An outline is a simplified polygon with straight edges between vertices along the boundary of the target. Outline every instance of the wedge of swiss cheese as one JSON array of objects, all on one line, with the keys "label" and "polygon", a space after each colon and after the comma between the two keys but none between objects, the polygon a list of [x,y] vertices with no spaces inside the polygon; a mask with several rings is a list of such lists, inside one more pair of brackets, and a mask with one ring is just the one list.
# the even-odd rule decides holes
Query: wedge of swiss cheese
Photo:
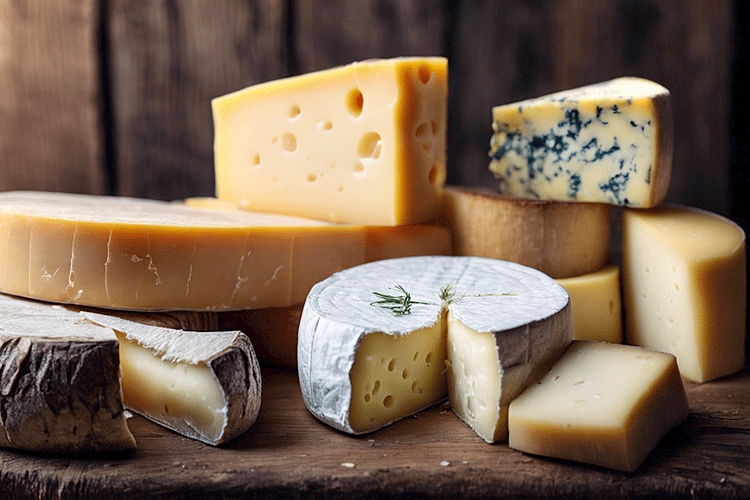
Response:
[{"label": "wedge of swiss cheese", "polygon": [[489,170],[499,179],[500,191],[505,194],[525,198],[565,201],[598,202],[645,208],[657,206],[666,195],[671,177],[674,127],[670,91],[659,84],[642,78],[624,77],[613,80],[493,108],[493,135],[491,141]]},{"label": "wedge of swiss cheese", "polygon": [[621,343],[623,339],[621,286],[620,277],[620,267],[613,265],[609,265],[602,269],[589,274],[556,280],[570,294],[573,319],[574,340],[593,340],[614,343]]},{"label": "wedge of swiss cheese", "polygon": [[623,214],[623,285],[626,316],[626,342],[674,354],[682,375],[692,381],[704,382],[739,371],[745,364],[746,269],[745,234],[737,224],[716,214],[685,206],[666,205],[650,210],[625,210]]},{"label": "wedge of swiss cheese", "polygon": [[447,59],[438,57],[392,59],[367,61],[255,85],[213,100],[215,169],[217,197],[255,211],[281,213],[330,221],[374,225],[400,225],[427,221],[437,213],[446,171]]},{"label": "wedge of swiss cheese", "polygon": [[489,443],[505,438],[507,430],[507,405],[531,382],[541,376],[572,340],[569,298],[565,290],[542,272],[518,264],[487,258],[431,256],[378,261],[343,271],[314,286],[306,301],[301,318],[298,345],[298,371],[304,402],[313,415],[337,429],[356,434],[370,432],[449,397],[453,410]]},{"label": "wedge of swiss cheese", "polygon": [[450,253],[449,235],[444,229],[430,226],[374,227],[335,224],[281,215],[253,213],[240,210],[208,210],[149,200],[39,192],[8,192],[0,194],[0,291],[46,301],[115,309],[148,310],[237,310],[302,305],[312,285],[342,269],[363,263],[368,259],[427,253]]},{"label": "wedge of swiss cheese", "polygon": [[443,208],[440,219],[441,223],[451,231],[454,255],[487,257],[512,261],[538,269],[554,278],[564,278],[586,274],[599,270],[608,263],[611,227],[611,205],[595,203],[572,203],[517,199],[500,195],[488,189],[445,186]]}]

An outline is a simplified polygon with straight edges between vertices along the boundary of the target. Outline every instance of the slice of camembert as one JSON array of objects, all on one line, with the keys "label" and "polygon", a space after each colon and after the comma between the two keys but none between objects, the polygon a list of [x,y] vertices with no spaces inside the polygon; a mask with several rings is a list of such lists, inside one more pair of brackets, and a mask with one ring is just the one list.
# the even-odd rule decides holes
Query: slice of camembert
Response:
[{"label": "slice of camembert", "polygon": [[636,470],[667,432],[685,419],[688,414],[688,402],[674,356],[637,347],[599,342],[574,341],[568,350],[538,384],[533,384],[509,404],[509,447],[525,452],[550,457],[572,460],[629,472]]},{"label": "slice of camembert", "polygon": [[649,211],[628,209],[623,212],[623,284],[627,342],[676,355],[682,376],[697,382],[704,382],[739,371],[745,363],[746,270],[745,233],[737,224],[719,215],[688,207],[665,205]]},{"label": "slice of camembert", "polygon": [[59,307],[0,294],[0,416],[0,446],[38,452],[79,453],[133,449],[137,445],[127,426],[119,377],[118,341],[111,330],[88,323],[76,313]]},{"label": "slice of camembert", "polygon": [[0,194],[0,291],[47,301],[113,309],[158,310],[233,310],[288,306],[302,303],[313,284],[342,269],[363,263],[366,257],[366,232],[364,226],[343,226],[294,217],[246,212],[196,209],[177,204],[127,198],[35,192],[7,192]]},{"label": "slice of camembert", "polygon": [[370,432],[443,400],[449,394],[454,411],[489,443],[505,437],[507,404],[562,353],[572,338],[569,297],[563,288],[542,272],[517,264],[488,258],[431,256],[384,260],[345,270],[314,286],[303,308],[298,341],[298,370],[304,402],[314,416],[338,429],[355,434]]},{"label": "slice of camembert", "polygon": [[126,407],[157,423],[188,437],[212,445],[218,445],[237,437],[251,427],[258,415],[261,401],[261,374],[254,350],[248,338],[241,331],[211,332],[193,332],[147,325],[107,315],[89,312],[81,312],[88,321],[113,330],[118,337],[122,376],[122,390]]},{"label": "slice of camembert", "polygon": [[554,278],[563,278],[591,273],[603,267],[608,262],[611,227],[611,205],[595,203],[569,203],[519,199],[500,195],[488,189],[446,186],[440,223],[450,230],[452,235],[454,255],[486,257],[512,261],[535,268]]},{"label": "slice of camembert", "polygon": [[[399,225],[426,221],[437,213],[446,171],[447,59],[438,57],[410,57],[382,60],[371,60],[256,85],[212,100],[215,131],[216,196],[251,210],[280,213],[331,221],[375,225]],[[378,200],[368,204],[362,200]]]},{"label": "slice of camembert", "polygon": [[660,84],[640,78],[625,77],[493,108],[493,136],[491,140],[490,169],[499,180],[501,193],[519,197],[563,201],[596,202],[646,208],[658,205],[666,195],[671,177],[674,128],[670,92]]}]

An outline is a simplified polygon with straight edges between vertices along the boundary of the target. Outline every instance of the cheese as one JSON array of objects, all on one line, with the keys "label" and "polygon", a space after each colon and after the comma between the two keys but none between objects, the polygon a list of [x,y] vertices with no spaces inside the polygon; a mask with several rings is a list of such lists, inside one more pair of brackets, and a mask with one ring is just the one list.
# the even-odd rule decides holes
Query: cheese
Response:
[{"label": "cheese", "polygon": [[622,343],[622,309],[620,287],[620,271],[618,266],[610,265],[599,271],[581,276],[555,280],[569,292],[572,309],[574,338],[578,340],[595,340],[616,343]]},{"label": "cheese", "polygon": [[452,233],[454,254],[464,256],[479,256],[512,261],[535,268],[555,278],[562,278],[591,273],[603,267],[608,262],[611,226],[611,206],[604,204],[561,203],[515,199],[503,196],[483,188],[466,188],[447,186],[444,191],[443,209],[440,221]]},{"label": "cheese", "polygon": [[48,301],[117,309],[229,310],[288,306],[302,303],[312,285],[339,270],[364,262],[366,233],[363,226],[340,226],[301,218],[236,211],[200,210],[179,205],[147,200],[52,193],[11,192],[0,194],[0,291]]},{"label": "cheese", "polygon": [[126,407],[161,425],[193,439],[212,445],[219,445],[236,437],[248,430],[256,420],[261,405],[261,374],[254,350],[248,338],[239,331],[211,332],[193,332],[147,325],[103,314],[84,311],[83,316],[89,321],[114,330],[119,340],[123,394]]},{"label": "cheese", "polygon": [[639,78],[626,77],[493,108],[493,136],[491,140],[490,169],[499,180],[501,193],[521,197],[564,201],[601,202],[634,207],[654,207],[664,199],[670,182],[673,150],[673,121],[670,92],[659,84]]},{"label": "cheese", "polygon": [[[214,99],[212,103],[215,132],[215,169],[217,197],[256,211],[280,213],[331,221],[377,225],[399,225],[427,221],[437,212],[446,171],[447,62],[444,57],[372,60],[260,84]],[[362,200],[378,200],[372,204]]]},{"label": "cheese", "polygon": [[718,215],[692,208],[677,206],[664,206],[648,211],[625,210],[623,214],[623,284],[627,342],[675,354],[682,376],[697,382],[703,382],[736,372],[744,366],[746,299],[746,271],[745,234],[738,225]]},{"label": "cheese", "polygon": [[82,453],[134,449],[136,444],[127,426],[118,371],[118,342],[113,332],[87,323],[76,313],[57,307],[21,299],[0,295],[0,381],[2,393],[0,400],[0,446],[36,452]]},{"label": "cheese", "polygon": [[[313,287],[303,308],[298,341],[298,371],[304,402],[313,415],[336,428],[354,434],[370,432],[442,400],[450,393],[453,410],[487,441],[502,439],[508,403],[567,346],[572,336],[568,295],[563,288],[541,272],[513,263],[485,258],[431,256],[384,260],[366,264],[338,273]],[[400,304],[389,302],[374,292],[402,300]],[[483,349],[486,355],[480,358],[472,354]],[[487,407],[480,413],[473,410],[481,405]]]},{"label": "cheese", "polygon": [[509,447],[528,453],[576,461],[629,472],[636,470],[666,433],[685,419],[688,414],[688,403],[674,356],[637,347],[597,342],[575,341],[564,355],[538,383],[531,386],[509,405]]}]

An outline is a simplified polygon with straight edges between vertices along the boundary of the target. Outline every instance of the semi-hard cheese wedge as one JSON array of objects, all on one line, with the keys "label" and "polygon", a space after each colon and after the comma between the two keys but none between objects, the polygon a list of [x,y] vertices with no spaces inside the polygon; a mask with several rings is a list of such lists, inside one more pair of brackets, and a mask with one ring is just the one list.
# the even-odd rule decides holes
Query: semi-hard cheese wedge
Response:
[{"label": "semi-hard cheese wedge", "polygon": [[490,169],[499,180],[501,192],[513,196],[564,201],[601,202],[634,207],[654,207],[664,199],[670,182],[673,150],[673,120],[670,92],[660,84],[640,78],[624,77],[613,80],[493,108],[493,136],[491,140]]},{"label": "semi-hard cheese wedge", "polygon": [[147,325],[112,316],[90,312],[81,312],[87,320],[112,330],[116,333],[119,343],[122,378],[122,390],[126,407],[157,423],[188,437],[212,445],[219,445],[236,437],[248,430],[256,420],[261,405],[261,374],[254,350],[248,338],[241,331],[207,332],[194,332]]},{"label": "semi-hard cheese wedge", "polygon": [[331,221],[375,225],[396,225],[424,222],[437,213],[446,171],[447,59],[438,57],[412,57],[359,62],[344,66],[255,85],[212,100],[215,134],[216,196],[251,210],[280,213]]},{"label": "semi-hard cheese wedge", "polygon": [[685,419],[688,414],[688,402],[674,356],[637,347],[599,342],[574,341],[566,353],[538,383],[532,385],[511,403],[509,409],[509,446],[520,451],[550,457],[572,460],[629,472],[636,470],[667,432]]},{"label": "semi-hard cheese wedge", "polygon": [[618,266],[610,265],[599,271],[581,276],[555,280],[569,292],[572,307],[574,338],[578,340],[593,340],[617,343],[622,343],[622,308],[620,288],[620,270]]},{"label": "semi-hard cheese wedge", "polygon": [[566,348],[572,336],[568,293],[552,279],[537,270],[514,263],[487,258],[430,256],[377,261],[343,271],[314,286],[307,298],[301,318],[298,343],[298,371],[304,402],[314,416],[339,429],[353,434],[367,433],[443,400],[449,394],[454,411],[488,442],[502,438],[506,426],[507,404]]},{"label": "semi-hard cheese wedge", "polygon": [[289,306],[303,303],[312,285],[339,270],[364,262],[366,233],[363,226],[342,226],[305,219],[271,214],[195,209],[176,204],[125,198],[34,192],[9,192],[0,194],[0,291],[47,301],[116,309],[230,310]]},{"label": "semi-hard cheese wedge", "polygon": [[452,232],[454,254],[464,256],[479,256],[512,261],[538,269],[554,278],[563,278],[591,273],[603,267],[608,262],[611,227],[611,205],[595,203],[566,203],[520,199],[503,196],[487,189],[446,186],[440,222]]},{"label": "semi-hard cheese wedge", "polygon": [[703,382],[733,373],[741,369],[745,362],[746,271],[745,234],[738,225],[719,215],[688,207],[667,205],[651,210],[625,210],[623,214],[623,287],[626,316],[626,342],[671,353],[676,356],[682,376],[697,382]]},{"label": "semi-hard cheese wedge", "polygon": [[119,377],[118,341],[112,330],[90,324],[77,314],[59,307],[0,294],[0,390],[0,446],[39,452],[79,453],[133,449],[137,445],[127,426]]}]

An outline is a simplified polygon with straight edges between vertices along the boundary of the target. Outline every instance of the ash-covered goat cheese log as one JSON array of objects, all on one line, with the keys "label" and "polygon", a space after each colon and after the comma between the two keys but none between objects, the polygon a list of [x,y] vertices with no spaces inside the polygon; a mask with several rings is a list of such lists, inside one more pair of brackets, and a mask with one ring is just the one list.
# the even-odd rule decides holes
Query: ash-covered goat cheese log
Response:
[{"label": "ash-covered goat cheese log", "polygon": [[[423,222],[433,217],[439,209],[440,193],[446,177],[447,59],[439,57],[406,57],[382,60],[370,60],[255,85],[215,99],[212,103],[215,131],[214,147],[217,197],[256,211],[281,213],[330,221],[374,225],[398,225]],[[378,200],[371,204],[362,200]]]},{"label": "ash-covered goat cheese log", "polygon": [[488,258],[432,256],[385,260],[359,266],[336,274],[312,288],[303,310],[298,339],[298,371],[305,404],[315,417],[342,431],[355,434],[370,432],[443,400],[449,393],[452,409],[489,443],[505,438],[507,430],[507,404],[533,380],[540,376],[568,345],[572,337],[569,298],[564,289],[543,273],[518,264]]},{"label": "ash-covered goat cheese log", "polygon": [[518,197],[562,201],[599,202],[633,207],[648,208],[658,205],[666,195],[671,177],[674,127],[670,91],[659,84],[642,78],[625,77],[493,108],[493,134],[491,143],[489,168],[499,180],[501,193]]}]

